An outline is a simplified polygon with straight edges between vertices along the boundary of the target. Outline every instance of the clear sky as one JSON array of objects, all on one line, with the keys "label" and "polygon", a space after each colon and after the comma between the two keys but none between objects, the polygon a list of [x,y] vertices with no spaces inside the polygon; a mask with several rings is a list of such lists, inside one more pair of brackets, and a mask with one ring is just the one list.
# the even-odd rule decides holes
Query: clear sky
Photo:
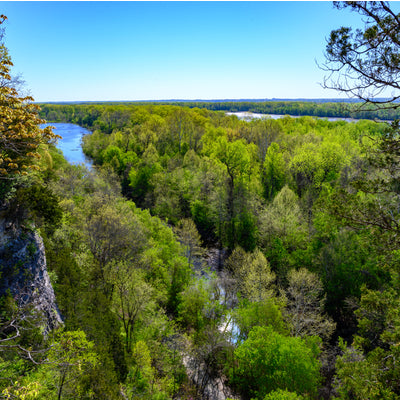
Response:
[{"label": "clear sky", "polygon": [[197,2],[129,2],[79,2],[26,2],[0,2],[0,12],[8,17],[5,40],[14,64],[14,73],[21,73],[35,101],[85,101],[195,99],[331,98],[340,97],[336,92],[320,88],[324,74],[315,63],[324,61],[323,54],[329,32],[342,26],[361,26],[361,19],[357,14],[333,8],[332,2],[307,1],[291,2],[282,1],[250,2],[211,1]]}]

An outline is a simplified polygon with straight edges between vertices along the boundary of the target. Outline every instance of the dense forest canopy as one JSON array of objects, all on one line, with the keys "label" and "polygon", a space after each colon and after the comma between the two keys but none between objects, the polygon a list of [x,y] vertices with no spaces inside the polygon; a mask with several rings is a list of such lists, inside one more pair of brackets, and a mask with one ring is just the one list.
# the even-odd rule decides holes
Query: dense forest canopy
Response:
[{"label": "dense forest canopy", "polygon": [[[255,101],[235,100],[237,101],[161,101],[153,102],[149,101],[145,102],[113,102],[114,105],[152,105],[156,106],[163,105],[173,105],[184,107],[205,109],[214,111],[237,112],[248,112],[266,114],[273,114],[299,116],[313,116],[325,118],[344,118],[365,119],[392,120],[399,119],[400,115],[400,111],[394,107],[388,107],[384,109],[376,109],[374,105],[366,106],[358,101],[339,101],[319,100],[307,101],[303,100]],[[42,111],[42,115],[47,118],[52,122],[63,121],[63,113],[62,109],[63,105],[49,104],[41,104]],[[111,103],[86,103],[86,105],[105,105]],[[395,101],[392,105],[396,105]]]},{"label": "dense forest canopy", "polygon": [[[104,104],[43,104],[40,115],[51,122],[71,122],[87,127],[92,133],[83,138],[83,150],[94,162],[93,170],[68,164],[52,142],[54,133],[37,129],[36,167],[26,175],[0,181],[4,206],[1,211],[8,230],[1,231],[1,261],[7,261],[7,240],[21,240],[34,230],[44,239],[48,269],[64,322],[58,329],[43,336],[41,317],[9,293],[2,295],[0,321],[0,397],[7,399],[205,399],[220,396],[246,400],[309,399],[399,399],[399,263],[399,164],[398,121],[389,124],[365,119],[352,123],[308,117],[244,121],[224,112],[238,106],[259,112],[269,103],[215,105],[218,111],[196,104]],[[283,115],[292,107],[326,110],[337,105],[339,116],[341,104],[298,103],[270,104]],[[31,102],[10,89],[6,92],[20,105]],[[373,3],[370,13],[385,12],[386,3]],[[10,138],[21,144],[31,144],[30,136]],[[3,46],[2,68],[5,72],[10,62]],[[379,16],[377,23],[390,24],[394,16]],[[29,118],[39,123],[35,108],[27,108]],[[24,269],[24,259],[11,269]],[[1,113],[13,108],[6,103]]]}]

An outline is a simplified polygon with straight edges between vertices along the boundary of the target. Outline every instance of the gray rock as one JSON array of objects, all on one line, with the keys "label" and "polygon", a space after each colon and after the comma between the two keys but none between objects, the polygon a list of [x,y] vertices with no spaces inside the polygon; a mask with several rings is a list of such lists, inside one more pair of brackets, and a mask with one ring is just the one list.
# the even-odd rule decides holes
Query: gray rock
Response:
[{"label": "gray rock", "polygon": [[0,297],[8,292],[14,297],[19,307],[30,305],[34,307],[42,317],[44,332],[46,334],[53,329],[63,323],[56,302],[54,291],[48,274],[44,246],[42,238],[34,231],[15,226],[5,219],[0,218]]}]

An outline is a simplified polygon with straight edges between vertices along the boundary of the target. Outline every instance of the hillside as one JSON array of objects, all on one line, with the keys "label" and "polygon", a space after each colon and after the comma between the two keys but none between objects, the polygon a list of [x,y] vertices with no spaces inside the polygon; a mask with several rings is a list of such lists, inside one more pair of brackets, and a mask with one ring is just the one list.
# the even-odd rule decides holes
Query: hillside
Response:
[{"label": "hillside", "polygon": [[[48,267],[53,277],[58,304],[65,323],[64,332],[83,332],[93,346],[97,361],[85,372],[70,376],[74,386],[64,386],[65,393],[75,393],[75,385],[95,391],[97,398],[118,398],[122,396],[206,397],[206,387],[216,378],[236,396],[245,399],[262,392],[265,384],[278,390],[285,389],[310,398],[331,398],[341,387],[339,383],[359,365],[347,358],[355,351],[352,347],[338,347],[338,338],[362,343],[368,362],[378,363],[375,346],[369,339],[372,334],[378,335],[386,349],[381,357],[387,357],[394,350],[388,342],[386,323],[377,326],[370,311],[379,306],[373,299],[377,292],[386,305],[385,318],[393,318],[393,268],[396,256],[395,243],[396,228],[387,218],[397,212],[391,205],[396,192],[382,192],[381,185],[389,186],[389,164],[379,163],[391,127],[371,121],[361,121],[357,123],[335,122],[308,117],[242,121],[235,117],[203,109],[166,105],[46,105],[47,118],[80,123],[94,132],[84,138],[83,150],[94,161],[95,169],[92,173],[80,166],[69,166],[52,147],[35,184],[46,188],[56,199],[63,216],[58,225],[44,231]],[[297,362],[279,364],[271,371],[257,353],[270,351]],[[25,382],[49,379],[51,370],[42,366],[37,372],[26,376]],[[207,260],[213,253],[218,255],[214,273],[207,272]],[[253,361],[262,374],[248,378]],[[47,225],[42,209],[36,216],[37,223]],[[281,383],[274,383],[277,372],[283,375]],[[192,357],[190,372],[184,356]],[[276,337],[274,345],[267,340],[273,332]],[[192,378],[201,371],[202,381]],[[285,376],[298,377],[287,382]]]}]

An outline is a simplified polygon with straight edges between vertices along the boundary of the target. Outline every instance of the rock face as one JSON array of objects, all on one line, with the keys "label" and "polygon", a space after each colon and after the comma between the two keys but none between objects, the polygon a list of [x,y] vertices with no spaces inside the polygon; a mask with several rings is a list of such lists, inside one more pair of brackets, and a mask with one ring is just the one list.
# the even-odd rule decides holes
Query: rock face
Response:
[{"label": "rock face", "polygon": [[221,400],[238,399],[227,385],[222,377],[212,377],[208,374],[207,369],[204,363],[201,363],[194,357],[187,354],[183,356],[183,363],[186,369],[188,376],[196,386],[198,390],[200,398],[204,400]]},{"label": "rock face", "polygon": [[47,270],[45,251],[43,241],[37,232],[19,227],[18,228],[0,216],[0,296],[9,291],[20,307],[27,304],[32,305],[42,315],[45,334],[62,323],[61,317],[57,307],[53,288],[51,284]]}]

